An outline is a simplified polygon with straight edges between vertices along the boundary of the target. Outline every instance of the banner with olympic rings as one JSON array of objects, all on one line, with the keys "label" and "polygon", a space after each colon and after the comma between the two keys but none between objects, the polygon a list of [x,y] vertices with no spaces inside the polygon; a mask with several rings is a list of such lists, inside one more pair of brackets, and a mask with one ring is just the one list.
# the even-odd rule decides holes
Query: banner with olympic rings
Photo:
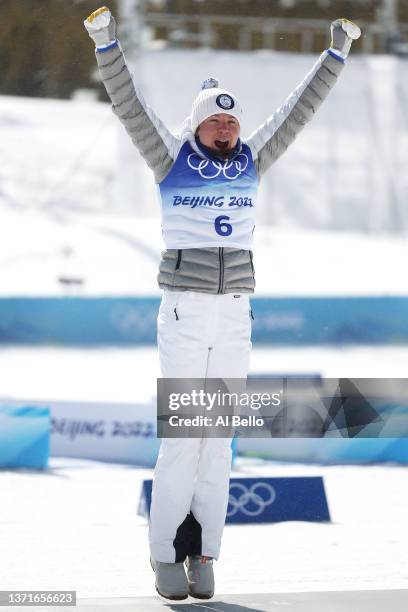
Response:
[{"label": "banner with olympic rings", "polygon": [[[282,477],[270,478],[261,477],[257,478],[230,478],[229,499],[226,518],[226,523],[234,524],[241,523],[257,523],[291,521],[309,521],[326,522],[331,520],[323,481],[322,477]],[[152,489],[152,480],[143,480],[138,510],[138,514],[148,518],[150,510]]]},{"label": "banner with olympic rings", "polygon": [[[152,345],[157,341],[157,315],[160,303],[160,296],[135,296],[85,297],[73,296],[69,297],[13,297],[0,299],[0,344],[22,344],[27,345],[58,344],[67,346]],[[408,296],[320,297],[251,297],[251,305],[254,319],[252,323],[252,339],[255,344],[287,345],[291,346],[312,345],[377,344],[399,344],[408,342]]]}]

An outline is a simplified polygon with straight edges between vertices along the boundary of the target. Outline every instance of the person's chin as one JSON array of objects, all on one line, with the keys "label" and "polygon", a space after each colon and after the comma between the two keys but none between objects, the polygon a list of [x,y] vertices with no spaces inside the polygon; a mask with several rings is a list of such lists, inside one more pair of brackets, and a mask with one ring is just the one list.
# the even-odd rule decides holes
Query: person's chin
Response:
[{"label": "person's chin", "polygon": [[214,142],[212,147],[211,147],[214,152],[219,156],[225,158],[226,158],[231,154],[232,150],[232,148],[229,142],[225,144],[221,145],[216,142]]}]

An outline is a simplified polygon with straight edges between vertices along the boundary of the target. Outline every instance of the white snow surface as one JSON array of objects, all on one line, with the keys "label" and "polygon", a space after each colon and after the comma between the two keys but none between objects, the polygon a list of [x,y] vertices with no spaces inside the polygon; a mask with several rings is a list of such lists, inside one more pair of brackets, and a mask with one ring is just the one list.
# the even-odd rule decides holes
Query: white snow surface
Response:
[{"label": "white snow surface", "polygon": [[[25,470],[0,471],[1,502],[0,507],[1,541],[0,570],[2,589],[76,590],[79,597],[132,597],[155,594],[153,574],[149,565],[147,521],[136,514],[142,478],[152,478],[151,470],[79,460],[52,459],[49,470],[43,473]],[[238,459],[233,474],[239,476],[323,475],[332,519],[331,523],[284,522],[275,524],[225,526],[221,555],[215,566],[217,593],[243,593],[383,589],[399,589],[408,587],[406,509],[407,468],[391,466],[351,467],[329,467],[276,464],[259,460]]]},{"label": "white snow surface", "polygon": [[[149,402],[156,393],[156,380],[160,375],[158,355],[156,347],[97,349],[58,348],[52,347],[18,347],[8,346],[0,349],[0,401],[11,399],[22,400],[133,403]],[[354,377],[359,378],[405,378],[407,374],[408,346],[386,346],[302,347],[256,348],[251,351],[250,374],[307,375],[318,375],[328,378]]]},{"label": "white snow surface", "polygon": [[[148,532],[146,520],[136,515],[142,479],[152,478],[153,470],[81,460],[51,458],[47,472],[27,470],[0,470],[0,572],[2,589],[77,590],[78,597],[134,597],[154,594],[154,578],[149,565]],[[238,457],[233,472],[234,476],[253,476],[322,475],[324,479],[332,520],[330,524],[287,522],[277,524],[226,526],[220,560],[215,564],[217,593],[266,593],[339,590],[391,589],[408,588],[406,553],[408,544],[406,491],[408,478],[407,467],[390,465],[374,466],[337,466],[289,465]],[[158,368],[156,349],[89,350],[22,347],[11,347],[0,350],[0,395],[14,398],[97,401],[142,401],[151,397]],[[407,347],[354,347],[350,348],[260,349],[252,351],[251,372],[307,372],[335,376],[404,376],[408,354]]]}]

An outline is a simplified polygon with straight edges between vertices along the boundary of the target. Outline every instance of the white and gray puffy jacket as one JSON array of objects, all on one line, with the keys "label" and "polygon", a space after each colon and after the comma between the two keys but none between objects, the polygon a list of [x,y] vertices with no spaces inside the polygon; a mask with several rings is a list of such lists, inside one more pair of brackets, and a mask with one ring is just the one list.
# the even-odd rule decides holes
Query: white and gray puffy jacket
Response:
[{"label": "white and gray puffy jacket", "polygon": [[[173,135],[145,102],[141,93],[134,84],[119,43],[115,42],[107,48],[96,50],[96,56],[102,80],[112,103],[113,112],[117,115],[140,153],[153,172],[157,185],[164,180],[172,168],[182,147],[187,141],[198,155],[203,156],[202,150],[197,148],[194,136],[187,120],[180,135]],[[241,142],[249,147],[259,179],[286,150],[306,124],[313,116],[335,83],[345,63],[332,50],[323,52],[309,73],[278,109],[256,130]],[[162,254],[158,278],[159,286],[164,289],[183,291],[188,290],[211,293],[253,292],[255,285],[252,250],[222,247],[207,247],[205,248],[167,249]]]}]

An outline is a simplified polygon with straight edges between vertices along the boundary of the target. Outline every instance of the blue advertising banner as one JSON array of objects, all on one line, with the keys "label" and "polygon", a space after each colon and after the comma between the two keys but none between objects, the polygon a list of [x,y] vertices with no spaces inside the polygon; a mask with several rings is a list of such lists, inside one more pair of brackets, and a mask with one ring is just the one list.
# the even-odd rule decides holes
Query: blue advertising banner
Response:
[{"label": "blue advertising banner", "polygon": [[93,345],[118,345],[153,344],[156,340],[156,322],[160,299],[155,297],[125,298],[92,298],[69,297],[65,298],[0,298],[0,343],[23,344],[59,344],[68,346]]},{"label": "blue advertising banner", "polygon": [[332,344],[364,344],[399,343],[406,342],[408,338],[408,297],[375,297],[315,297],[275,298],[261,297],[251,300],[254,315],[253,328],[253,341],[289,345]]},{"label": "blue advertising banner", "polygon": [[50,433],[50,412],[48,408],[34,407],[27,406],[23,407],[16,407],[0,406],[0,468],[15,468],[22,467],[38,469],[46,469],[48,465]]},{"label": "blue advertising banner", "polygon": [[[65,297],[61,298],[0,298],[0,343],[25,344],[100,345],[147,345],[156,343],[156,320],[161,297],[118,297],[102,298]],[[319,344],[408,343],[408,297],[375,297],[300,297],[288,298],[252,297],[251,302],[253,316],[253,341],[258,344],[301,345]]]},{"label": "blue advertising banner", "polygon": [[[230,478],[229,501],[226,519],[226,524],[275,522],[290,521],[331,521],[322,477],[283,477],[279,478]],[[152,491],[152,480],[144,480],[139,503],[138,514],[145,517],[149,517]]]}]

